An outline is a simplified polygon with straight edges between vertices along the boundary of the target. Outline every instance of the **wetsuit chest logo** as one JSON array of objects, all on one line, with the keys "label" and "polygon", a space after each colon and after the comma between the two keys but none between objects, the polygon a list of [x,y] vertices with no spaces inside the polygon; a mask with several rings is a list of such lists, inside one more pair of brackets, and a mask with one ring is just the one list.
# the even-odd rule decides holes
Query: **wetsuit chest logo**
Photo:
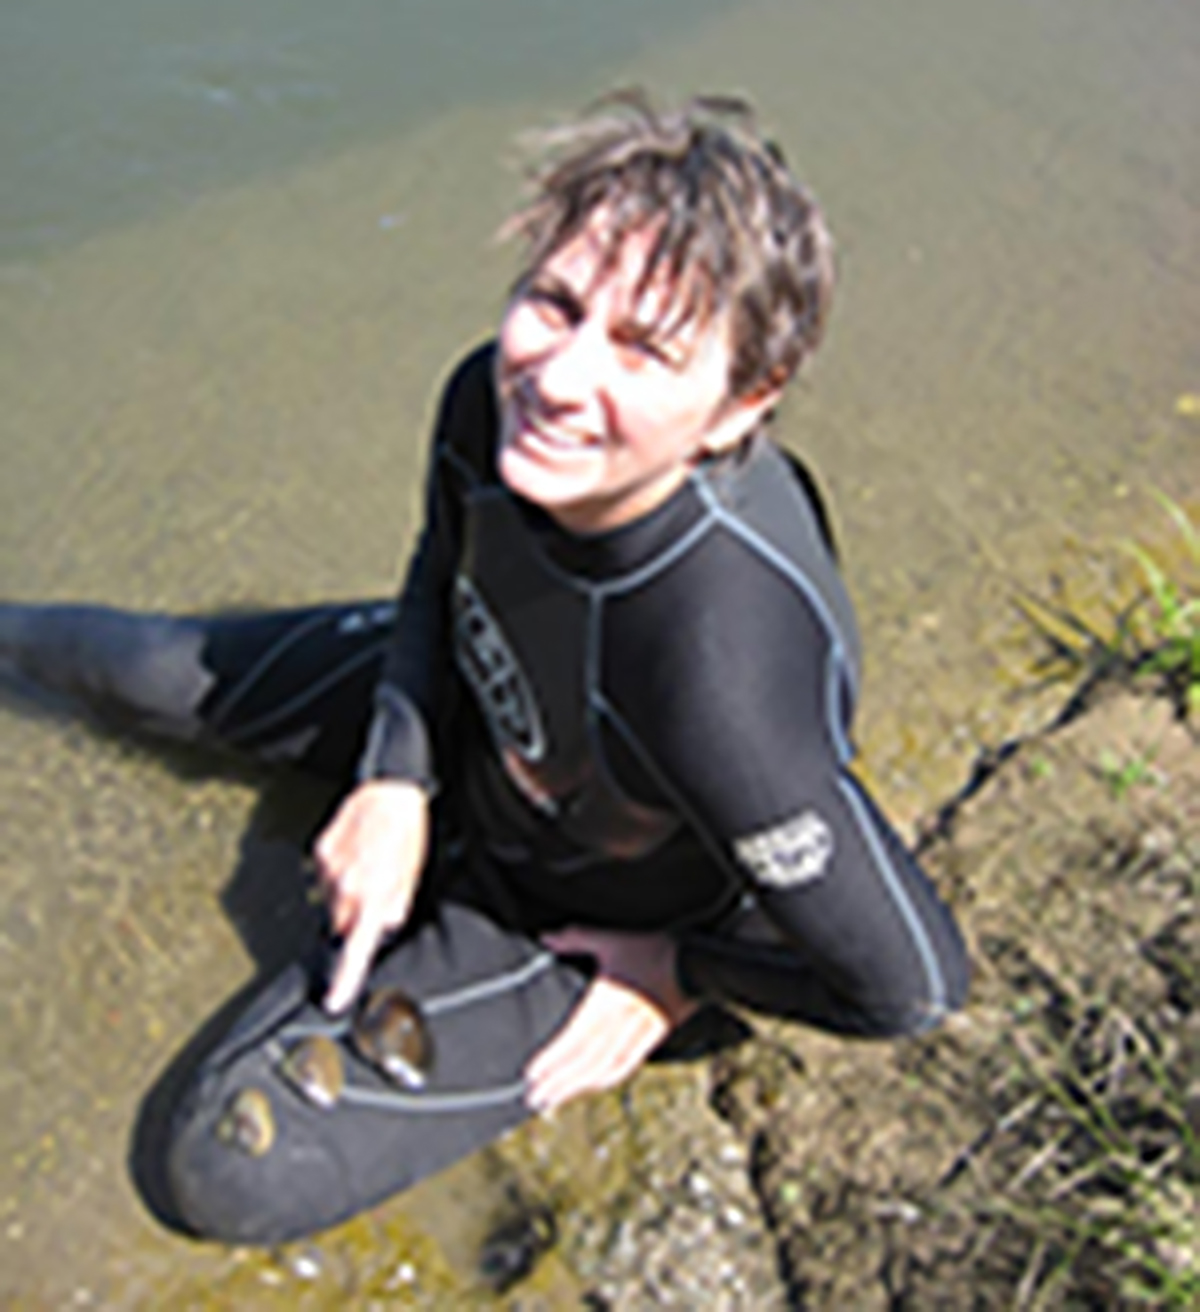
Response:
[{"label": "wetsuit chest logo", "polygon": [[455,648],[459,669],[474,693],[498,745],[512,750],[526,762],[538,762],[545,754],[546,740],[530,684],[501,629],[478,591],[469,579],[460,575],[455,582]]}]

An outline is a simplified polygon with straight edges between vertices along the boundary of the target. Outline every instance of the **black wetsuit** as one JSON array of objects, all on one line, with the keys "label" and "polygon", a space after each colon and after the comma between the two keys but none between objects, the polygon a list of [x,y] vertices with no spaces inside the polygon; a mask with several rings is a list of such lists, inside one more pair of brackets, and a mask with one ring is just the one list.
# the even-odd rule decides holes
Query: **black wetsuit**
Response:
[{"label": "black wetsuit", "polygon": [[[593,537],[573,536],[497,482],[490,347],[460,365],[443,396],[431,462],[427,522],[397,607],[374,603],[220,621],[147,621],[116,636],[125,617],[95,614],[113,627],[108,683],[155,722],[337,775],[409,778],[437,791],[438,837],[424,882],[439,894],[375,966],[369,991],[397,982],[424,1007],[435,1058],[425,1088],[399,1091],[354,1053],[349,1019],[323,1016],[300,969],[273,983],[204,1066],[179,1115],[171,1165],[182,1210],[201,1231],[232,1239],[269,1243],[331,1223],[449,1163],[525,1117],[521,1070],[570,1013],[588,983],[586,964],[556,958],[537,943],[538,931],[570,922],[673,932],[685,990],[858,1036],[919,1032],[962,1003],[968,970],[954,922],[850,769],[849,728],[860,665],[855,625],[808,476],[761,435],[695,471],[679,491],[642,520]],[[348,1088],[332,1110],[310,1105],[281,1075],[288,1053],[313,1032],[335,1038],[346,1062]],[[269,1097],[276,1136],[260,1156],[227,1143],[231,1109],[248,1086]]]},{"label": "black wetsuit", "polygon": [[565,533],[543,512],[509,493],[494,472],[495,430],[489,349],[467,360],[448,387],[439,424],[427,526],[404,590],[363,772],[432,781],[436,773],[452,781],[464,831],[494,858],[523,897],[588,923],[649,928],[707,927],[749,895],[792,954],[786,964],[728,947],[723,936],[682,934],[682,969],[689,988],[845,1031],[877,1034],[919,1028],[956,1003],[962,968],[947,916],[850,771],[849,725],[860,663],[853,615],[810,494],[783,455],[760,435],[737,454],[700,468],[679,493],[641,520],[587,539]]}]

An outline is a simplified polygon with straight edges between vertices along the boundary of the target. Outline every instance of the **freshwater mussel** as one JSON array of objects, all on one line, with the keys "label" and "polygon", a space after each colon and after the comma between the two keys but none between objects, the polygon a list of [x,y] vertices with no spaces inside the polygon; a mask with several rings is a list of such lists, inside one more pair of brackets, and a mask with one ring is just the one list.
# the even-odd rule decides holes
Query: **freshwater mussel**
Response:
[{"label": "freshwater mussel", "polygon": [[433,1060],[431,1037],[417,1003],[400,988],[390,987],[375,991],[365,1002],[354,1022],[351,1036],[359,1054],[392,1081],[406,1088],[419,1089],[425,1085]]},{"label": "freshwater mussel", "polygon": [[274,1144],[276,1131],[274,1117],[269,1097],[261,1090],[254,1087],[247,1087],[240,1090],[230,1101],[215,1128],[218,1140],[252,1157],[260,1157],[266,1154]]},{"label": "freshwater mussel", "polygon": [[327,1035],[317,1034],[306,1037],[288,1050],[279,1065],[280,1075],[309,1103],[323,1110],[329,1110],[337,1104],[345,1086],[345,1074],[341,1050],[336,1041]]}]

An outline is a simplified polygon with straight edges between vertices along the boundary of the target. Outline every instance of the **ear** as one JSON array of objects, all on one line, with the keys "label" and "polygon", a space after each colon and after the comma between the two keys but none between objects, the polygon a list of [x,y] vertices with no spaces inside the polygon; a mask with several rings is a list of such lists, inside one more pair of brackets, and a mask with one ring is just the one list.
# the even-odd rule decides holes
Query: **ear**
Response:
[{"label": "ear", "polygon": [[702,456],[720,455],[736,447],[765,417],[779,403],[784,390],[784,386],[766,383],[756,391],[725,401],[717,411],[713,424],[702,440],[698,454]]}]

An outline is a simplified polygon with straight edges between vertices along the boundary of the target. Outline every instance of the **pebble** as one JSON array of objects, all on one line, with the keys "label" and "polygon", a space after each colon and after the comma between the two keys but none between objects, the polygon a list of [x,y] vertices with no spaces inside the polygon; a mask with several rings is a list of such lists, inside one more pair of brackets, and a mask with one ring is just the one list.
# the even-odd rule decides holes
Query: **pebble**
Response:
[{"label": "pebble", "polygon": [[710,1196],[713,1191],[713,1186],[706,1176],[698,1171],[692,1171],[687,1178],[687,1185],[691,1193],[700,1199]]},{"label": "pebble", "polygon": [[301,1280],[310,1281],[317,1279],[322,1271],[322,1263],[319,1253],[314,1249],[305,1249],[292,1255],[288,1264],[293,1274]]}]

